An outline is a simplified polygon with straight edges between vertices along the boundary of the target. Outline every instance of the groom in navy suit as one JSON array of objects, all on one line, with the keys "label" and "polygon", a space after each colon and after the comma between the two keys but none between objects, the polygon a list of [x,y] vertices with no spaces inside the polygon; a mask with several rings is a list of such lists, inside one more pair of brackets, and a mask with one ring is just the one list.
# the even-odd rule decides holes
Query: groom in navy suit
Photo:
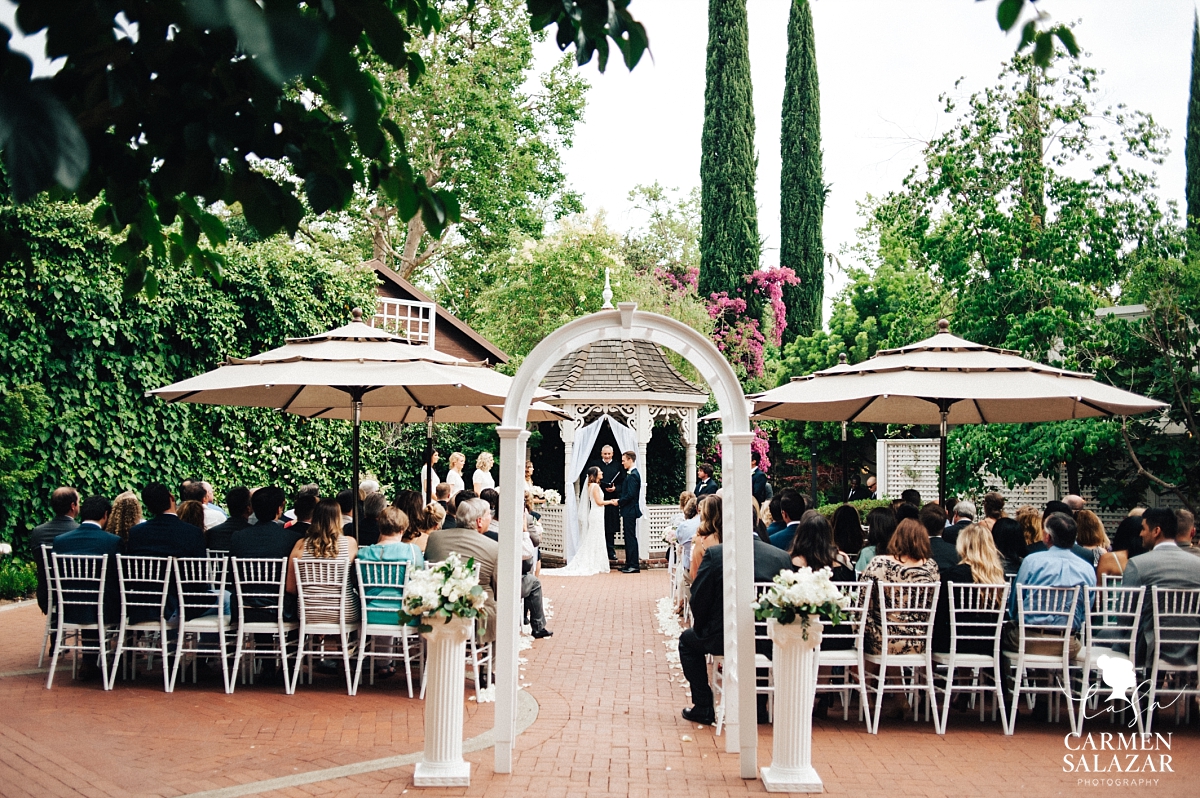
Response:
[{"label": "groom in navy suit", "polygon": [[636,453],[632,451],[622,453],[622,464],[626,472],[621,488],[621,492],[618,503],[624,534],[625,558],[625,566],[619,570],[623,573],[640,573],[640,568],[637,535],[637,521],[642,514],[640,506],[641,478],[635,467]]}]

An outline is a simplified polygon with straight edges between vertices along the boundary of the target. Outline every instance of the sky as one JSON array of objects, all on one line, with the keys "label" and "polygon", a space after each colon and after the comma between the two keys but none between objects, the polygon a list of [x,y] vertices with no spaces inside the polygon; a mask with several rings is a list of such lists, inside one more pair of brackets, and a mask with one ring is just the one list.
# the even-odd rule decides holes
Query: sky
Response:
[{"label": "sky", "polygon": [[[948,91],[962,97],[995,83],[1002,63],[1012,55],[1017,35],[1006,35],[996,26],[996,0],[812,0],[820,83],[825,177],[831,189],[824,216],[825,251],[838,253],[860,226],[856,203],[895,189],[920,159],[923,144],[945,130],[950,120],[942,111],[938,96]],[[685,190],[698,186],[707,31],[706,4],[703,0],[633,0],[629,11],[647,27],[652,54],[629,73],[616,56],[602,75],[591,64],[582,69],[591,84],[585,118],[564,161],[571,187],[583,194],[588,211],[605,210],[610,224],[624,230],[643,221],[626,197],[634,185],[655,182]],[[1161,197],[1184,203],[1184,135],[1194,3],[1190,0],[1042,0],[1037,5],[1057,22],[1078,22],[1075,32],[1088,64],[1101,70],[1099,103],[1143,110],[1171,132],[1169,157],[1158,171]],[[777,265],[779,240],[779,144],[790,0],[748,0],[751,61],[756,123],[757,188],[760,234],[765,240],[764,265]],[[548,65],[559,53],[551,40],[538,50],[539,64]],[[834,272],[827,281],[827,298],[844,281]]]}]

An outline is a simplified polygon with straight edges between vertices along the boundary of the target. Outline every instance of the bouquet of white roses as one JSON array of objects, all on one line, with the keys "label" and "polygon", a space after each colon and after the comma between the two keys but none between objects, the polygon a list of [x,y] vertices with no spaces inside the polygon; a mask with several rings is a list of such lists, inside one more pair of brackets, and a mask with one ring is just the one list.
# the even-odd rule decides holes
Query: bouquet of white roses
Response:
[{"label": "bouquet of white roses", "polygon": [[551,489],[547,489],[543,491],[543,497],[548,504],[560,504],[562,500],[561,494],[557,490]]},{"label": "bouquet of white roses", "polygon": [[826,616],[835,626],[842,621],[842,612],[851,602],[832,582],[832,571],[828,567],[815,572],[808,566],[797,570],[784,570],[775,577],[773,586],[752,605],[757,620],[774,618],[783,624],[790,624],[799,616],[817,614]]},{"label": "bouquet of white roses", "polygon": [[450,554],[446,560],[428,569],[410,571],[405,587],[400,617],[402,623],[408,623],[415,620],[421,622],[420,631],[428,631],[432,628],[426,621],[438,616],[444,617],[447,621],[452,618],[473,618],[484,614],[485,594],[474,571],[475,560],[471,558],[464,564],[457,554]]}]

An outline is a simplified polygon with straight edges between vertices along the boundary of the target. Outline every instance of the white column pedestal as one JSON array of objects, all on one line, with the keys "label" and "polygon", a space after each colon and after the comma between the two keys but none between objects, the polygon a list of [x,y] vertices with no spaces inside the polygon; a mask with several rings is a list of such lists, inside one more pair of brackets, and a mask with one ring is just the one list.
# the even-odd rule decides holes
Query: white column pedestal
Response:
[{"label": "white column pedestal", "polygon": [[416,766],[414,784],[419,787],[470,786],[470,763],[463,760],[465,646],[474,620],[469,618],[454,618],[445,623],[439,618],[432,622],[432,631],[424,634],[428,642],[426,665],[428,672],[424,730],[425,734],[423,758]]},{"label": "white column pedestal", "polygon": [[[818,616],[810,616],[806,625],[798,618],[795,623],[783,625],[774,619],[767,620],[767,632],[773,643],[772,668],[775,693],[774,698],[773,755],[770,767],[762,768],[761,775],[765,789],[769,792],[816,793],[824,791],[822,781],[811,763],[812,743],[812,711],[817,675],[817,653],[820,646],[822,627]],[[806,627],[808,639],[803,638]]]}]

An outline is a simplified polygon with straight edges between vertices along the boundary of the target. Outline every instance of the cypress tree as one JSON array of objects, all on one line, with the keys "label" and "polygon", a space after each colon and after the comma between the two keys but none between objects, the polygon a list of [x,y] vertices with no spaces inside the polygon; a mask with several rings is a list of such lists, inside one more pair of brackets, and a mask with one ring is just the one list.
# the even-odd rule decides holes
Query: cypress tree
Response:
[{"label": "cypress tree", "polygon": [[781,147],[781,207],[780,265],[794,269],[800,283],[783,287],[783,296],[787,311],[787,325],[782,339],[787,342],[799,336],[808,336],[820,327],[823,300],[824,258],[822,232],[823,209],[825,201],[820,133],[820,96],[812,15],[808,0],[793,0],[789,19],[785,90],[782,109]]},{"label": "cypress tree", "polygon": [[1194,18],[1190,87],[1185,148],[1186,174],[1186,208],[1188,219],[1188,229],[1194,233],[1200,233],[1200,17]]},{"label": "cypress tree", "polygon": [[[704,299],[713,293],[725,291],[731,296],[747,294],[745,276],[758,268],[760,250],[755,192],[756,160],[754,149],[755,128],[749,55],[746,0],[709,0],[709,8],[704,127],[702,137],[701,176],[701,226],[699,292]],[[760,303],[751,303],[751,314]]]}]

